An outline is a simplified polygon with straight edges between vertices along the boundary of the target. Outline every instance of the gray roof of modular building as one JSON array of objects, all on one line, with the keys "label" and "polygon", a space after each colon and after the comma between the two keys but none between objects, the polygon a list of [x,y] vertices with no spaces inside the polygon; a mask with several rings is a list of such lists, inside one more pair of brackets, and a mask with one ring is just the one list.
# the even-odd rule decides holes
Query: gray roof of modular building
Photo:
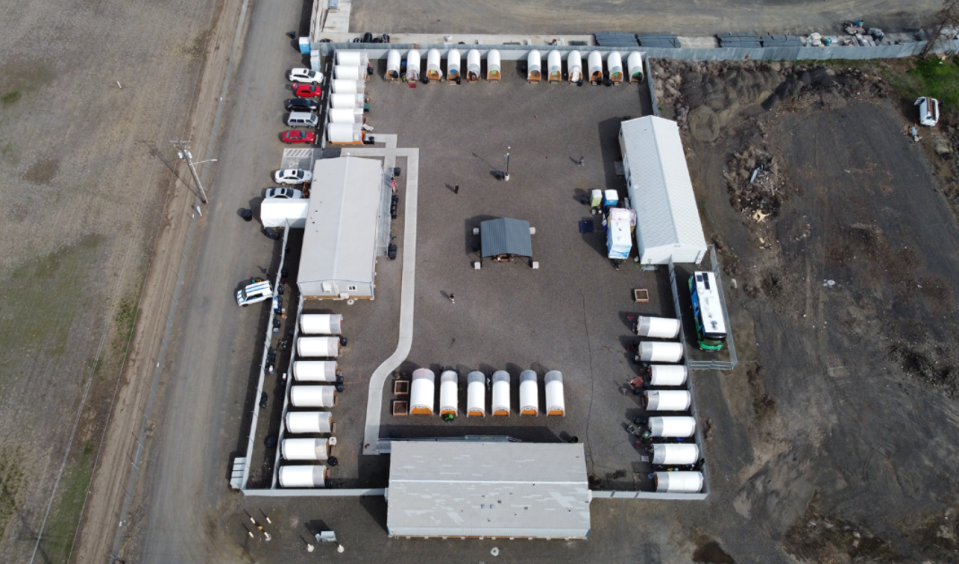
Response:
[{"label": "gray roof of modular building", "polygon": [[590,527],[590,501],[583,446],[579,444],[542,444],[522,443],[393,441],[391,448],[387,527],[390,535],[396,536],[547,537],[554,538],[585,537]]},{"label": "gray roof of modular building", "polygon": [[486,257],[504,255],[512,255],[528,257],[532,257],[530,226],[528,221],[509,218],[500,218],[481,222],[480,226],[481,246],[481,256]]}]

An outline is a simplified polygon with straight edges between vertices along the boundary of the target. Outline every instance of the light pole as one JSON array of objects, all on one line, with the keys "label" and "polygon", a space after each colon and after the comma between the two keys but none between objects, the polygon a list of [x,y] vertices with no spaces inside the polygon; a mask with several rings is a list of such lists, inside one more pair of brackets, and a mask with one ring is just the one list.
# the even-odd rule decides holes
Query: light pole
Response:
[{"label": "light pole", "polygon": [[[504,178],[505,181],[509,181],[510,177],[509,172],[509,162],[510,156],[509,152],[507,152],[506,156],[505,154],[506,160],[506,167],[505,171]],[[512,148],[508,147],[508,151]]]},{"label": "light pole", "polygon": [[202,164],[208,162],[216,162],[218,159],[208,159],[194,164],[192,155],[187,144],[182,141],[178,140],[173,142],[178,149],[178,157],[181,159],[186,159],[188,166],[200,192],[202,203],[207,204],[208,200],[201,182],[195,167],[196,164]]}]

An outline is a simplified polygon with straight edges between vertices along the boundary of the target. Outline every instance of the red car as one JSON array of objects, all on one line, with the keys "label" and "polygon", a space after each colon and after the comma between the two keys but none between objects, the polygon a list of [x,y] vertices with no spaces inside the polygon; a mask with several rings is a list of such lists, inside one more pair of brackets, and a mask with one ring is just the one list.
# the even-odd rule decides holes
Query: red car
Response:
[{"label": "red car", "polygon": [[313,132],[294,130],[283,132],[281,138],[282,142],[289,144],[296,143],[306,143],[311,144],[315,142],[315,135]]},{"label": "red car", "polygon": [[295,96],[305,98],[321,96],[321,89],[315,85],[309,84],[293,83],[292,88]]}]

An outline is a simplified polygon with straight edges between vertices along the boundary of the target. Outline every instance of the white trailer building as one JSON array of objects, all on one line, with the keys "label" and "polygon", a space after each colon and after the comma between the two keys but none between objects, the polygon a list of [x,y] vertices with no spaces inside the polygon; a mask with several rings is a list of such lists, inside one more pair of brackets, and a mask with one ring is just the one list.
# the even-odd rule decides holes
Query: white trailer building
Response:
[{"label": "white trailer building", "polygon": [[622,122],[619,140],[630,203],[637,215],[636,239],[641,263],[655,265],[667,264],[671,258],[674,263],[700,263],[705,255],[707,247],[679,132],[675,122],[654,116],[648,116]]}]

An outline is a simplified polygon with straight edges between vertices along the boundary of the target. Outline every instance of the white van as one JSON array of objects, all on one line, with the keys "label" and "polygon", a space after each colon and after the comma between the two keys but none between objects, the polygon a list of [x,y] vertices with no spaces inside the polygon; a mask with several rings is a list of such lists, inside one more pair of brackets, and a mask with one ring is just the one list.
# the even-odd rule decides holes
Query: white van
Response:
[{"label": "white van", "polygon": [[309,112],[290,112],[290,113],[287,119],[287,125],[291,127],[316,127],[318,124],[318,116]]},{"label": "white van", "polygon": [[269,281],[255,282],[238,291],[236,296],[238,305],[242,307],[255,303],[267,300],[273,297],[273,292]]}]

